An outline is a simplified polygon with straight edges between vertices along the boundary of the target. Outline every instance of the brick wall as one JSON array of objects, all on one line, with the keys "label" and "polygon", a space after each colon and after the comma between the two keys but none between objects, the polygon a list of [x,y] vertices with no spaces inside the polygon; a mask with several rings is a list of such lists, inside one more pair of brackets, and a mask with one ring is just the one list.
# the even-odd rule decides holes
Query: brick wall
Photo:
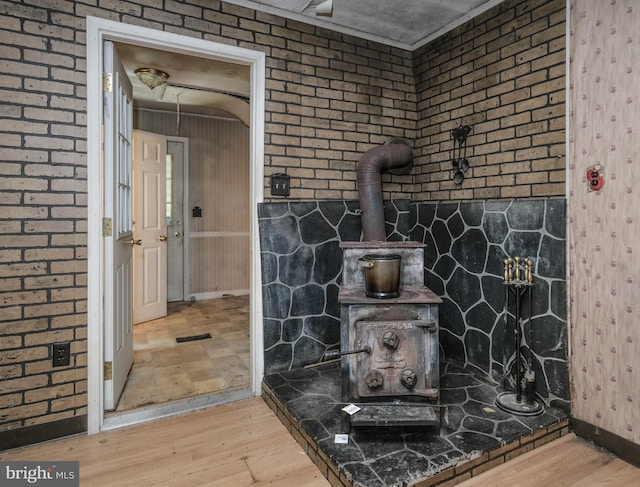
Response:
[{"label": "brick wall", "polygon": [[[0,277],[0,432],[83,416],[86,412],[86,310],[87,250],[86,219],[86,126],[85,17],[89,15],[266,52],[265,188],[272,173],[287,172],[291,177],[291,199],[318,200],[356,200],[355,163],[365,151],[395,136],[417,141],[419,155],[414,175],[384,176],[385,197],[394,198],[441,199],[559,195],[564,189],[563,131],[564,97],[564,2],[557,0],[545,2],[510,1],[457,29],[454,33],[412,53],[216,1],[85,0],[45,2],[0,0]],[[470,142],[472,170],[459,190],[447,179],[451,129],[463,119],[474,127]],[[53,369],[50,344],[58,340],[71,341],[72,365]]]},{"label": "brick wall", "polygon": [[[2,2],[0,28],[0,116],[2,127],[0,133],[0,430],[11,430],[24,426],[32,427],[75,416],[80,418],[86,411],[86,199],[85,112],[83,64],[75,39],[81,37],[68,13],[73,7],[73,2],[57,2],[58,11],[10,2]],[[52,368],[51,344],[59,341],[71,341],[71,367]]]},{"label": "brick wall", "polygon": [[[415,88],[410,53],[394,48],[386,47],[282,19],[276,19],[272,31],[279,36],[268,38],[274,46],[267,51],[265,176],[284,171],[291,176],[291,198],[308,200],[325,199],[357,199],[355,165],[363,153],[393,137],[415,140]],[[385,174],[386,189],[392,197],[412,191],[411,176],[393,178]]]},{"label": "brick wall", "polygon": [[[3,118],[0,139],[0,374],[0,432],[86,415],[87,344],[86,285],[87,262],[86,207],[86,128],[85,17],[91,15],[266,52],[266,117],[265,176],[286,171],[291,177],[291,199],[356,199],[355,164],[362,153],[392,137],[415,138],[415,86],[410,53],[216,1],[60,1],[41,3],[26,1],[0,1],[0,110]],[[52,368],[51,343],[58,341],[71,341],[71,366]],[[412,189],[410,176],[385,176],[391,191],[404,195]]]},{"label": "brick wall", "polygon": [[[416,200],[457,200],[565,196],[565,0],[507,0],[496,7],[458,27],[440,38],[419,49],[414,53],[418,99],[417,147]],[[461,185],[455,185],[451,178],[453,141],[451,131],[462,124],[473,127],[467,142],[467,154],[470,166]]]}]

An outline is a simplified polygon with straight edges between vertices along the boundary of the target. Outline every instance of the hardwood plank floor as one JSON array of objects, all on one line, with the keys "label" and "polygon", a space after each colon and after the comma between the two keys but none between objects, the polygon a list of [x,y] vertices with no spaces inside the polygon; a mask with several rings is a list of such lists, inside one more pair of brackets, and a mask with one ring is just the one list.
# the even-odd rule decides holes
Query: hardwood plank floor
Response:
[{"label": "hardwood plank floor", "polygon": [[607,452],[594,447],[586,441],[572,433],[565,436],[474,477],[459,484],[458,487],[571,487],[575,486],[586,487],[625,487],[640,486],[640,470]]},{"label": "hardwood plank floor", "polygon": [[[82,487],[188,487],[260,487],[264,486],[289,487],[329,487],[328,482],[260,397],[232,403],[88,436],[82,435],[0,453],[0,460],[63,461],[80,461],[80,479]],[[566,486],[595,487],[628,487],[640,485],[640,469],[596,448],[572,433],[461,483],[459,487],[561,487]]]},{"label": "hardwood plank floor", "polygon": [[85,487],[97,486],[104,487],[150,487],[154,486],[183,487],[191,486],[214,487],[274,486],[287,487],[329,487],[327,481],[261,398],[253,398],[233,403],[88,436],[82,435],[6,452],[0,452],[0,460],[65,461],[80,461],[80,486]]}]

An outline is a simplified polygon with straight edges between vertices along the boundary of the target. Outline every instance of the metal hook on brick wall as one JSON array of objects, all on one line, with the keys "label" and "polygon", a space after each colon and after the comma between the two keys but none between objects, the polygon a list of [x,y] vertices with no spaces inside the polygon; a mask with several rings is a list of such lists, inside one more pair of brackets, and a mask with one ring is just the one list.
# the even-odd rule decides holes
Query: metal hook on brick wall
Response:
[{"label": "metal hook on brick wall", "polygon": [[452,130],[452,136],[454,140],[453,158],[452,159],[453,173],[452,178],[455,184],[461,184],[464,179],[464,173],[469,169],[469,163],[466,154],[466,143],[468,135],[471,131],[471,127],[468,125],[460,125],[460,126]]}]

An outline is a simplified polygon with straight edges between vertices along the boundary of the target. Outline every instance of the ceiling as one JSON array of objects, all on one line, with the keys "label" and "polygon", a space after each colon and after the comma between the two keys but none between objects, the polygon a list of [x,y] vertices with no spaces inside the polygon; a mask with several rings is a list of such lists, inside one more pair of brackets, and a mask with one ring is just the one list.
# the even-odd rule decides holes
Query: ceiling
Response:
[{"label": "ceiling", "polygon": [[[250,68],[247,66],[128,44],[114,43],[120,59],[133,86],[134,107],[148,109],[226,117],[233,116],[249,126],[249,116]],[[133,71],[141,67],[159,69],[170,75],[165,86],[151,89],[141,83]]]},{"label": "ceiling", "polygon": [[[224,2],[269,13],[399,48],[410,50],[417,48],[501,2],[503,0],[333,0],[332,16],[316,16],[316,6],[325,0],[224,0]],[[134,103],[137,107],[185,113],[207,114],[213,116],[231,116],[249,125],[250,72],[247,66],[125,44],[116,44],[116,49],[134,87]],[[166,86],[151,90],[137,79],[134,70],[141,67],[154,68],[167,72],[169,76]]]},{"label": "ceiling", "polygon": [[503,0],[333,0],[333,12],[331,17],[316,15],[316,6],[325,0],[223,0],[229,3],[271,13],[358,37],[409,50],[413,50],[494,6]]}]

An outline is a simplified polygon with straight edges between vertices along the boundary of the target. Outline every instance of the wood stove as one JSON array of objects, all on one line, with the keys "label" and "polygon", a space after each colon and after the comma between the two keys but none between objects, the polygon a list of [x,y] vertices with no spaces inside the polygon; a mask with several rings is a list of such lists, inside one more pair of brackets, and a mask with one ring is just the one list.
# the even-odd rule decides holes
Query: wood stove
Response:
[{"label": "wood stove", "polygon": [[[424,244],[413,242],[376,242],[343,242],[341,246],[344,254],[343,281],[339,294],[341,321],[341,353],[342,401],[358,405],[361,409],[349,417],[351,426],[378,426],[439,425],[438,405],[439,401],[438,309],[441,299],[424,285]],[[401,255],[400,285],[399,295],[384,299],[367,296],[363,272],[358,265],[358,260],[372,252],[378,255]]]}]

